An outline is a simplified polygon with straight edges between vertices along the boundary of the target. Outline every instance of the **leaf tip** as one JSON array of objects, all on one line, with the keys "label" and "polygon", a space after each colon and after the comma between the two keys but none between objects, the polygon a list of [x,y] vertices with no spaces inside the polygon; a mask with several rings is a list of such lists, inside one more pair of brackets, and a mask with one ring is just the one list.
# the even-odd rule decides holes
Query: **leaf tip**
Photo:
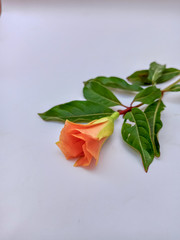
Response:
[{"label": "leaf tip", "polygon": [[37,115],[39,115],[41,119],[45,120],[44,119],[43,113],[37,113]]},{"label": "leaf tip", "polygon": [[160,153],[155,153],[155,157],[159,158],[160,157]]}]

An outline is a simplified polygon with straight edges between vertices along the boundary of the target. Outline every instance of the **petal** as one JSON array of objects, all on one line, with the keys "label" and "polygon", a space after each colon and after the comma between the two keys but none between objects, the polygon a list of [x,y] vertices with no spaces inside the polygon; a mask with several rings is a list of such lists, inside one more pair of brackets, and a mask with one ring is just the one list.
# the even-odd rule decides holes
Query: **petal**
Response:
[{"label": "petal", "polygon": [[91,136],[93,138],[97,138],[98,135],[101,130],[106,126],[108,121],[101,122],[96,124],[92,122],[91,122],[88,124],[82,125],[84,124],[78,124],[71,122],[67,120],[65,124],[68,126],[68,131],[70,132],[76,130],[84,134]]},{"label": "petal", "polygon": [[77,166],[75,167],[80,166],[84,166],[82,167],[89,166],[90,164],[92,159],[92,155],[88,152],[86,148],[86,144],[83,144],[82,149],[83,147],[84,156],[79,158],[75,163],[74,166]]},{"label": "petal", "polygon": [[84,141],[85,142],[87,142],[88,139],[93,139],[88,135],[83,134],[80,132],[74,132],[76,133],[72,133],[72,137],[73,136]]},{"label": "petal", "polygon": [[100,151],[102,147],[102,146],[106,140],[108,138],[104,138],[98,141],[94,141],[94,140],[87,141],[86,145],[87,147],[87,151],[94,157],[96,161],[96,165],[97,165],[99,157]]},{"label": "petal", "polygon": [[81,156],[82,156],[83,152],[82,146],[84,143],[84,141],[68,133],[68,129],[66,125],[65,125],[61,132],[59,140],[60,141],[56,143],[57,145],[61,150],[67,159],[74,158]]},{"label": "petal", "polygon": [[87,135],[80,133],[75,133],[72,135],[84,141],[85,141],[86,145],[86,150],[95,158],[96,162],[96,164],[98,163],[99,155],[102,145],[103,145],[107,138],[104,138],[100,140],[96,139],[94,139],[90,137]]}]

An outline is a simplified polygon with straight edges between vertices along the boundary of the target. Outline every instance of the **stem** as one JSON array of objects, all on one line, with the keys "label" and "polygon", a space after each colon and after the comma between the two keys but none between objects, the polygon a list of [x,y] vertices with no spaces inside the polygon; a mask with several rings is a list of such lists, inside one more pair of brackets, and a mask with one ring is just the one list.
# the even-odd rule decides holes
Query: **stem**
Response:
[{"label": "stem", "polygon": [[130,106],[131,108],[134,102],[134,100],[130,103]]},{"label": "stem", "polygon": [[141,103],[137,105],[132,108],[143,106],[141,105],[143,105],[145,104]]},{"label": "stem", "polygon": [[[121,110],[117,110],[118,113],[119,111],[119,115],[125,115],[126,113],[131,111],[133,109],[131,108],[136,108],[141,106],[145,104],[143,103],[141,103],[135,106],[132,106],[134,102],[133,100],[130,104],[130,106],[128,107],[122,104],[121,105],[127,109]],[[173,86],[180,82],[180,79],[178,80],[164,89],[162,90],[161,91],[161,98],[159,99],[162,99],[164,94],[164,92],[166,92]]]},{"label": "stem", "polygon": [[121,103],[121,107],[122,106],[126,108],[127,108],[129,107]]},{"label": "stem", "polygon": [[134,108],[139,107],[143,105],[143,103],[141,103],[135,106],[131,106],[131,104],[129,108],[128,106],[125,110],[118,110],[119,114],[121,115],[125,115],[126,113],[131,111],[133,107]]},{"label": "stem", "polygon": [[128,112],[130,112],[133,107],[129,106],[131,107],[128,107],[124,110],[118,110],[119,114],[120,115],[124,115]]},{"label": "stem", "polygon": [[115,121],[119,116],[119,112],[114,112],[111,116],[111,118]]}]

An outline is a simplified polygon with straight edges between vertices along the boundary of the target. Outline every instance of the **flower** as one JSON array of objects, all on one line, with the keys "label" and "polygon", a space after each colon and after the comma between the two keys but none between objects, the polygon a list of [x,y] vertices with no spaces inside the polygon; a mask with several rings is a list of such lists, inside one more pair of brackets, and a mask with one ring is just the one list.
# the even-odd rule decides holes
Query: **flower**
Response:
[{"label": "flower", "polygon": [[111,116],[102,118],[91,122],[85,125],[81,124],[77,124],[66,120],[65,125],[60,134],[59,140],[56,144],[61,150],[67,159],[79,158],[78,159],[73,166],[89,166],[93,158],[95,158],[97,164],[101,147],[108,137],[113,133],[114,127],[114,120],[118,118],[120,113],[114,112]]}]

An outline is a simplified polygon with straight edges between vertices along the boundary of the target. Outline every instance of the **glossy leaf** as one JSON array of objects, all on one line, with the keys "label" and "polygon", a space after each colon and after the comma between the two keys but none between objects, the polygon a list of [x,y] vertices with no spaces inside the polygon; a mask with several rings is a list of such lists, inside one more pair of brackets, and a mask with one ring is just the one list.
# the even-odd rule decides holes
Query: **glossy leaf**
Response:
[{"label": "glossy leaf", "polygon": [[43,120],[50,121],[65,121],[67,118],[69,121],[76,122],[87,122],[104,117],[109,116],[114,112],[113,110],[97,103],[95,103],[88,101],[72,101],[67,103],[59,105],[58,105],[43,113],[38,114]]},{"label": "glossy leaf", "polygon": [[[150,85],[152,84],[151,80],[148,79],[149,70],[139,70],[141,71],[137,71],[131,75],[127,78],[131,83],[135,83],[141,85]],[[180,75],[180,70],[175,68],[166,68],[162,73],[162,75],[157,79],[156,83],[159,84],[170,80],[179,75]]]},{"label": "glossy leaf", "polygon": [[150,128],[147,119],[145,115],[141,110],[137,108],[133,108],[131,112],[126,113],[124,117],[124,122],[122,128],[122,136],[125,142],[127,143],[141,154],[142,160],[144,167],[144,168],[147,173],[149,165],[153,162],[154,157],[154,152],[152,143],[150,135]]},{"label": "glossy leaf", "polygon": [[158,133],[162,127],[163,123],[162,125],[161,116],[161,112],[164,110],[165,106],[162,101],[163,100],[158,100],[147,107],[144,112],[148,120],[151,132],[151,139],[153,144],[154,152],[155,156],[159,157],[160,155],[160,147],[158,139]]},{"label": "glossy leaf", "polygon": [[170,80],[179,75],[180,75],[180,70],[179,70],[175,68],[166,68],[163,72],[161,77],[157,80],[157,83],[162,83]]},{"label": "glossy leaf", "polygon": [[149,72],[148,70],[139,70],[141,71],[137,71],[133,73],[133,74],[127,77],[127,78],[131,83],[135,83],[141,85],[147,85],[151,84],[151,81],[148,80],[148,76]]},{"label": "glossy leaf", "polygon": [[126,81],[120,78],[116,77],[109,77],[99,76],[99,77],[92,79],[91,79],[87,82],[92,81],[93,81],[97,82],[106,87],[116,88],[130,91],[138,91],[142,90],[142,88],[136,84],[132,84],[132,85],[127,83]]},{"label": "glossy leaf", "polygon": [[105,87],[98,83],[96,82],[90,81],[86,83],[83,89],[83,92],[84,96],[87,100],[101,104],[105,106],[111,107],[112,106],[121,105],[121,103],[111,91]]},{"label": "glossy leaf", "polygon": [[151,81],[152,84],[154,85],[157,81],[162,75],[162,74],[166,67],[166,65],[162,65],[155,62],[152,62],[150,65],[148,77],[148,80]]},{"label": "glossy leaf", "polygon": [[145,104],[150,104],[152,103],[157,99],[161,97],[161,93],[160,89],[159,89],[154,86],[150,86],[150,87],[144,89],[138,93],[135,97],[133,101],[135,102],[136,101],[141,102]]}]

